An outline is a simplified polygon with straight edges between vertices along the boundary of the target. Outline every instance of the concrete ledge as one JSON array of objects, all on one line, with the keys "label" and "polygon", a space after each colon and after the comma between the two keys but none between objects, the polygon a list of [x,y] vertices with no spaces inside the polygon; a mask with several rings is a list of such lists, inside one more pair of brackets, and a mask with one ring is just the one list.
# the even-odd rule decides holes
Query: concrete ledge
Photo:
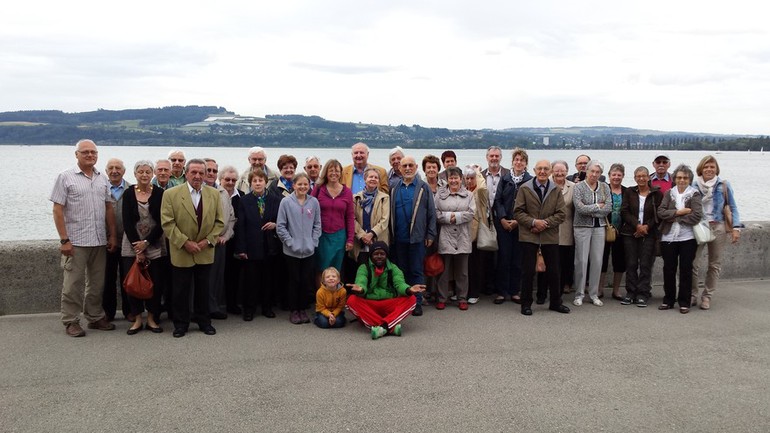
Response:
[{"label": "concrete ledge", "polygon": [[[53,312],[59,312],[62,280],[62,273],[60,266],[59,246],[57,240],[38,240],[34,241],[12,241],[0,242],[0,274],[2,278],[0,285],[0,315]],[[741,240],[737,245],[727,245],[724,255],[721,279],[761,279],[770,277],[770,222],[748,222],[743,232]],[[662,284],[662,260],[657,259],[653,273],[653,284]]]}]

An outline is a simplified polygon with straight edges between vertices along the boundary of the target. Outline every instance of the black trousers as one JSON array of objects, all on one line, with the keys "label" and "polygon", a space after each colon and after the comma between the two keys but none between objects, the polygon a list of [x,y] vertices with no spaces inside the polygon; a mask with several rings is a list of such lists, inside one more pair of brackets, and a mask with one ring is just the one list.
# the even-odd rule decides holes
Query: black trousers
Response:
[{"label": "black trousers", "polygon": [[651,296],[651,277],[655,256],[654,252],[656,240],[654,233],[648,236],[637,238],[630,236],[623,235],[615,242],[623,241],[626,260],[626,286],[627,296],[633,300],[641,299],[648,300]]},{"label": "black trousers", "polygon": [[289,256],[285,256],[286,259],[287,277],[288,282],[286,290],[287,298],[287,306],[290,311],[303,310],[308,304],[306,296],[312,291],[313,283],[314,256],[302,258],[297,258]]},{"label": "black trousers", "polygon": [[[174,328],[188,329],[190,321],[193,321],[202,327],[211,325],[208,306],[209,294],[209,282],[211,265],[202,265],[198,264],[191,267],[178,267],[174,266],[172,275],[173,295],[172,305]],[[190,311],[190,302],[192,296],[193,312]]]},{"label": "black trousers", "polygon": [[[690,240],[677,242],[661,242],[661,247],[664,263],[663,267],[664,281],[664,303],[672,305],[676,299],[680,307],[690,307],[690,303],[692,288],[692,274],[693,262],[695,258],[697,249],[697,242],[693,239]],[[679,269],[679,291],[677,297],[676,284],[676,280],[677,266]]]},{"label": "black trousers", "polygon": [[539,247],[546,265],[545,280],[547,284],[549,295],[550,307],[557,307],[562,304],[561,295],[559,255],[559,247],[557,244],[549,245],[539,245],[527,242],[521,242],[519,245],[521,249],[522,257],[522,280],[521,293],[522,307],[530,307],[533,302],[532,290],[536,272],[537,251]]},{"label": "black trousers", "polygon": [[121,299],[122,316],[127,317],[130,310],[128,298],[124,291],[122,283],[130,266],[125,267],[121,255],[120,248],[114,252],[107,252],[106,258],[105,277],[103,292],[102,305],[108,320],[114,320],[117,308],[117,294],[119,290]]},{"label": "black trousers", "polygon": [[255,314],[257,303],[261,304],[262,311],[271,310],[275,299],[276,264],[278,261],[277,256],[271,256],[261,260],[249,260],[244,262],[242,266],[244,271],[243,292],[243,309],[244,313]]},{"label": "black trousers", "polygon": [[[160,257],[151,261],[148,271],[153,282],[153,298],[146,300],[142,300],[131,296],[127,296],[131,314],[138,316],[142,314],[145,309],[152,314],[156,322],[160,321],[161,307],[161,299],[166,290],[167,281],[166,278],[168,272],[166,268],[170,265],[168,257]],[[135,257],[122,257],[123,265],[127,270],[134,264]]]}]

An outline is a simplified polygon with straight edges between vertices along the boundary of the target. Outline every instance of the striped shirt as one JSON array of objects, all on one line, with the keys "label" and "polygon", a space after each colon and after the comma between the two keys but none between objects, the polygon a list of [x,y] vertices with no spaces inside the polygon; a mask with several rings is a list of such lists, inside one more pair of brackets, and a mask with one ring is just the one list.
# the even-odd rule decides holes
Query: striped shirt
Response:
[{"label": "striped shirt", "polygon": [[64,171],[58,175],[49,199],[53,203],[62,205],[67,234],[73,246],[86,247],[103,246],[107,244],[106,210],[106,203],[114,203],[114,199],[111,194],[109,180],[94,167],[91,178],[87,177],[79,167],[75,167]]}]

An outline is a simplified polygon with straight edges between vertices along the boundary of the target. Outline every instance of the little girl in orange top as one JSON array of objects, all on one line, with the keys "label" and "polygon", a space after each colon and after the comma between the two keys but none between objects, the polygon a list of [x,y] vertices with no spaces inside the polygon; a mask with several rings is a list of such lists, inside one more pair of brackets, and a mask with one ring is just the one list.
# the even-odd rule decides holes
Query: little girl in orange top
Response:
[{"label": "little girl in orange top", "polygon": [[342,287],[340,280],[340,274],[337,269],[333,267],[329,267],[323,271],[321,278],[322,284],[316,294],[316,316],[314,322],[319,328],[338,328],[343,327],[346,323],[346,319],[344,313],[344,309],[346,302],[346,292]]}]

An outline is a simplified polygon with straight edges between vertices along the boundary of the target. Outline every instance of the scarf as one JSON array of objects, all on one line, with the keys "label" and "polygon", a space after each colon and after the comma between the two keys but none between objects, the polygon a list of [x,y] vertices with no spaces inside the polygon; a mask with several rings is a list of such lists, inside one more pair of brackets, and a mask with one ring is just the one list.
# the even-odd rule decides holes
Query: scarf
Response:
[{"label": "scarf", "polygon": [[713,202],[714,196],[714,191],[716,186],[719,181],[718,175],[709,181],[705,181],[701,176],[697,176],[697,186],[702,195],[702,202],[704,213],[704,217],[709,221],[713,220],[713,210],[714,206]]},{"label": "scarf", "polygon": [[363,191],[363,198],[361,202],[361,205],[365,213],[371,214],[373,207],[374,200],[376,197],[378,191],[376,188],[374,191],[370,192],[365,189]]},{"label": "scarf", "polygon": [[293,191],[293,182],[282,177],[280,177],[280,180],[286,188],[289,193],[292,193]]},{"label": "scarf", "polygon": [[265,200],[266,194],[264,191],[262,195],[257,195],[256,191],[252,191],[252,194],[257,197],[257,205],[260,216],[261,217],[265,216],[264,215],[265,209]]}]

